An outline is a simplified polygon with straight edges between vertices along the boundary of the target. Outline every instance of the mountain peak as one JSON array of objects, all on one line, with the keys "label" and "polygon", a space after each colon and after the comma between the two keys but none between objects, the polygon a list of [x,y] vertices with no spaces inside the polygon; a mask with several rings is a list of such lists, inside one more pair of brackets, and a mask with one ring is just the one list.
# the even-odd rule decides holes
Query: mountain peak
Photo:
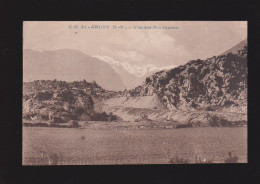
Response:
[{"label": "mountain peak", "polygon": [[247,44],[247,38],[245,39],[236,45],[229,49],[220,55],[227,55],[229,53],[237,54],[239,50],[243,49],[245,45],[246,47]]},{"label": "mountain peak", "polygon": [[23,65],[24,81],[43,80],[54,80],[54,79],[67,81],[67,82],[83,80],[84,79],[89,82],[95,81],[99,84],[104,88],[110,90],[121,90],[125,88],[119,76],[109,64],[97,58],[87,55],[82,52],[78,50],[72,49],[65,49],[49,51],[44,51],[42,52],[29,49],[24,49],[23,54]]}]

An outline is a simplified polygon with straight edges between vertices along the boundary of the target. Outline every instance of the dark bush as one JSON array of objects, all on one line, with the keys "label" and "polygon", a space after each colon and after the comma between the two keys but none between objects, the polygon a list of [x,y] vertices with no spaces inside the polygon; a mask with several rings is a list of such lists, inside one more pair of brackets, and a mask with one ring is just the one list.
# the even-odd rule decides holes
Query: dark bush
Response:
[{"label": "dark bush", "polygon": [[74,128],[78,128],[80,126],[78,122],[77,121],[73,121],[71,127]]},{"label": "dark bush", "polygon": [[54,117],[52,123],[65,123],[65,119],[64,121],[61,117]]},{"label": "dark bush", "polygon": [[191,107],[196,108],[199,106],[193,101],[191,105]]},{"label": "dark bush", "polygon": [[148,76],[146,79],[146,84],[153,82],[152,81]]},{"label": "dark bush", "polygon": [[224,106],[229,106],[235,104],[235,102],[228,100],[227,99],[224,103]]},{"label": "dark bush", "polygon": [[219,97],[223,95],[223,92],[222,91],[218,91],[217,94],[218,98]]},{"label": "dark bush", "polygon": [[213,127],[228,127],[233,126],[233,124],[227,120],[214,115],[214,117],[213,115],[209,121],[209,125]]},{"label": "dark bush", "polygon": [[220,122],[220,118],[216,116],[215,116],[211,117],[211,119],[209,121],[209,125],[213,127],[218,127]]},{"label": "dark bush", "polygon": [[50,100],[52,98],[53,94],[53,92],[51,91],[46,91],[44,92],[38,92],[35,96],[35,98],[41,101],[42,100]]},{"label": "dark bush", "polygon": [[80,107],[76,107],[75,110],[75,114],[76,116],[80,116],[84,113],[85,113],[86,110],[84,108]]},{"label": "dark bush", "polygon": [[192,74],[191,73],[195,74],[196,72],[196,68],[195,67],[191,67],[189,68],[188,69],[188,74]]},{"label": "dark bush", "polygon": [[48,124],[46,123],[38,123],[36,124],[35,125],[35,126],[40,127],[48,127]]},{"label": "dark bush", "polygon": [[40,116],[42,120],[49,120],[49,116],[47,115],[42,115]]},{"label": "dark bush", "polygon": [[214,111],[214,108],[210,107],[212,106],[208,106],[204,109],[207,111]]},{"label": "dark bush", "polygon": [[215,79],[217,83],[217,84],[219,87],[223,85],[223,81],[222,77],[216,76],[215,75]]}]

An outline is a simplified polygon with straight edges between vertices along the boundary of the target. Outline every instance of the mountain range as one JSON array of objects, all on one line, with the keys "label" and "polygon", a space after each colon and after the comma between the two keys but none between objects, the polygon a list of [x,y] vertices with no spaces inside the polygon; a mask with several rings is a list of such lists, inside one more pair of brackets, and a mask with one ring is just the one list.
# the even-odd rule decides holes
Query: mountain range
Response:
[{"label": "mountain range", "polygon": [[203,60],[198,59],[187,62],[187,64],[168,70],[163,70],[155,73],[146,78],[142,85],[140,85],[133,89],[127,91],[123,96],[106,100],[105,104],[102,108],[107,112],[111,112],[119,116],[128,121],[141,119],[145,115],[148,119],[155,120],[162,122],[166,120],[175,121],[181,123],[192,123],[207,124],[212,121],[215,124],[230,122],[236,122],[247,121],[247,77],[248,73],[247,62],[247,42],[244,41],[226,52],[228,54],[216,56]]},{"label": "mountain range", "polygon": [[47,51],[41,52],[29,49],[24,49],[23,56],[23,61],[24,81],[43,80],[55,80],[53,79],[68,81],[68,82],[82,80],[84,79],[89,82],[95,81],[105,89],[119,91],[119,90],[130,89],[142,84],[145,78],[157,71],[167,68],[172,68],[176,66],[157,67],[151,64],[144,66],[140,66],[132,65],[126,62],[114,61],[112,58],[100,56],[89,56],[78,50],[69,49],[65,49],[52,51]]},{"label": "mountain range", "polygon": [[[117,119],[128,121],[140,121],[145,120],[163,122],[175,122],[183,124],[198,124],[202,125],[209,124],[213,126],[226,126],[226,123],[243,122],[247,122],[247,87],[248,83],[247,78],[248,73],[247,60],[247,40],[242,42],[220,55],[203,60],[192,60],[183,65],[170,69],[161,70],[145,78],[142,84],[132,89],[116,92],[106,90],[95,82],[89,83],[84,80],[76,82],[69,82],[53,80],[40,80],[32,82],[24,82],[23,93],[23,110],[25,118],[29,119],[33,117],[42,118],[41,115],[48,120],[65,116],[66,121],[70,119],[81,120],[94,120],[102,113],[107,121],[109,118],[108,114]],[[34,60],[34,67],[43,68],[46,73],[51,72],[58,71],[59,65],[64,60],[67,65],[71,64],[71,59],[65,58],[71,56],[71,52],[67,50],[63,50],[51,57],[51,53],[41,55],[40,62]],[[82,60],[78,58],[79,52],[74,55],[81,66],[88,67],[85,63],[87,58],[89,63],[98,61],[99,67],[106,66],[103,71],[107,72],[109,71],[118,77],[118,75],[110,65],[98,59],[93,61],[93,57],[87,57],[83,53]],[[54,63],[55,71],[51,68],[48,72],[46,66],[41,66],[42,62],[47,62],[50,58]],[[100,78],[111,85],[111,78]],[[86,69],[78,67],[82,75]],[[76,72],[75,67],[70,74]],[[30,51],[34,57],[34,51]],[[101,70],[98,70],[102,76]]]},{"label": "mountain range", "polygon": [[125,88],[125,86],[119,76],[109,64],[94,57],[86,55],[80,51],[71,49],[65,49],[53,51],[46,51],[42,52],[31,50],[25,49],[23,53],[23,81],[44,80],[54,80],[54,79],[67,81],[69,82],[82,80],[84,79],[89,82],[95,81],[104,88],[110,90],[121,90]]}]

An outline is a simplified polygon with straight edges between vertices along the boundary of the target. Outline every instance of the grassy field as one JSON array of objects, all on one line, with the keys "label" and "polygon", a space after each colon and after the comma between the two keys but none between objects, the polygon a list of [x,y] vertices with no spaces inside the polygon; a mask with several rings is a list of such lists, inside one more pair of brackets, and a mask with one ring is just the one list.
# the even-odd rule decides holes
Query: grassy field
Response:
[{"label": "grassy field", "polygon": [[238,162],[247,163],[247,127],[225,128],[215,128],[211,127],[197,128],[171,129],[153,129],[149,130],[145,129],[126,129],[122,128],[114,129],[103,129],[87,128],[83,129],[69,128],[32,127],[23,127],[23,165],[47,165],[51,164],[64,165],[79,165],[92,164],[96,165],[117,164],[165,164],[169,163],[170,158],[177,156],[187,159],[190,163],[194,163],[195,154],[202,159],[207,158],[211,159],[214,155],[214,163],[223,163],[227,153],[231,151],[234,155],[238,156]]}]

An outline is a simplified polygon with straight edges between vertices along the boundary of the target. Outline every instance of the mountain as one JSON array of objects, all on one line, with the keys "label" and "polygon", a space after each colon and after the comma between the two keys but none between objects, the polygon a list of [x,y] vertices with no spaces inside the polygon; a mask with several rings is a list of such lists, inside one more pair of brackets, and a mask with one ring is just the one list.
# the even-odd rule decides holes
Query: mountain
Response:
[{"label": "mountain", "polygon": [[238,51],[243,49],[245,45],[246,47],[247,43],[247,39],[246,39],[242,41],[233,47],[229,49],[222,54],[220,55],[227,55],[229,53],[238,54]]},{"label": "mountain", "polygon": [[81,121],[90,120],[99,120],[103,121],[120,120],[135,122],[142,121],[149,122],[157,126],[165,125],[198,126],[241,126],[247,123],[247,87],[248,83],[247,78],[248,74],[247,59],[247,44],[233,53],[216,56],[203,60],[198,59],[189,61],[187,64],[171,69],[166,69],[155,73],[146,78],[142,84],[130,90],[125,90],[122,92],[116,92],[105,90],[96,83],[89,83],[85,81],[72,82],[58,81],[57,80],[47,81],[41,80],[32,82],[24,83],[23,88],[23,118],[30,121],[30,119],[47,120],[52,122],[61,121],[77,120]]},{"label": "mountain", "polygon": [[151,95],[155,93],[163,104],[170,109],[196,110],[197,109],[220,109],[227,108],[231,111],[247,112],[247,106],[247,46],[244,46],[244,48],[237,51],[237,54],[230,53],[226,55],[222,55],[204,60],[193,60],[182,66],[172,69],[158,72],[146,79],[145,83],[141,86],[136,88],[129,93],[132,95]]},{"label": "mountain", "polygon": [[[108,99],[103,107],[104,111],[113,113],[128,121],[142,119],[145,115],[148,119],[162,122],[167,121],[174,121],[179,123],[206,124],[212,123],[213,126],[220,124],[224,126],[228,123],[247,122],[247,77],[248,73],[247,62],[247,45],[243,45],[245,46],[233,53],[229,53],[225,55],[214,56],[205,60],[193,60],[184,65],[168,70],[162,70],[146,78],[143,84],[131,90],[126,91],[123,95],[114,99]],[[235,51],[236,46],[229,50]]]},{"label": "mountain", "polygon": [[[120,66],[111,65],[118,74],[128,90],[131,89],[135,88],[137,86],[141,85],[145,79],[156,72],[166,68],[176,68],[173,65],[165,67],[156,67],[153,65],[149,65],[142,67],[144,68],[140,67],[139,70],[139,72],[134,73],[130,70],[124,67],[119,65]],[[134,67],[133,66],[132,70],[137,70],[139,69],[134,69]]]},{"label": "mountain", "polygon": [[55,80],[53,79],[68,81],[77,81],[85,79],[89,82],[95,81],[104,88],[110,90],[121,90],[125,88],[119,76],[109,64],[98,59],[84,54],[80,51],[71,49],[65,49],[53,51],[46,51],[42,52],[31,50],[25,49],[23,53],[23,81],[44,80]]},{"label": "mountain", "polygon": [[126,87],[126,89],[131,89],[136,87],[137,86],[142,84],[142,83],[145,79],[147,77],[153,73],[151,72],[147,72],[144,74],[140,76],[136,75],[133,74],[126,70],[124,67],[120,66],[111,65],[111,66],[117,73],[120,77],[123,83]]},{"label": "mountain", "polygon": [[109,64],[116,72],[120,77],[123,83],[126,87],[126,89],[131,89],[139,85],[141,85],[145,78],[151,75],[155,72],[168,68],[168,69],[176,67],[175,65],[166,66],[160,67],[158,67],[152,64],[148,64],[141,66],[137,65],[133,65],[129,63],[125,62],[115,61],[112,57],[96,55],[92,57],[95,57]]}]

